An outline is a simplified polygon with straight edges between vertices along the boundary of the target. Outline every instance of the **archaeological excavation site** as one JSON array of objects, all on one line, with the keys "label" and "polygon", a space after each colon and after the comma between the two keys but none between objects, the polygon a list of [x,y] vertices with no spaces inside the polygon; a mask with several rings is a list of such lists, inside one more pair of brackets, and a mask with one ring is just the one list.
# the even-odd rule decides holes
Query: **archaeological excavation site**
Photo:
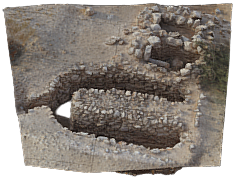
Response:
[{"label": "archaeological excavation site", "polygon": [[[112,6],[98,6],[62,4],[52,4],[5,8],[4,12],[9,52],[9,61],[11,65],[14,87],[15,102],[21,134],[21,139],[25,165],[45,168],[94,173],[103,172],[116,172],[131,175],[136,175],[150,173],[174,174],[183,167],[221,166],[221,156],[225,108],[227,77],[229,65],[229,52],[231,32],[231,22],[232,4],[195,5],[187,6],[170,6],[155,4]],[[70,100],[71,105],[69,118],[56,113],[58,108]]]}]

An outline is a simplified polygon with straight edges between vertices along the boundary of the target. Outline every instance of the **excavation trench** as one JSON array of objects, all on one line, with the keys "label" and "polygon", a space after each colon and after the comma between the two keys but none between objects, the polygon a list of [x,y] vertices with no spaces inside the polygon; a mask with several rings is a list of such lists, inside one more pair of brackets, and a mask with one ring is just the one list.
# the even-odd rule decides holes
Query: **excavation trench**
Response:
[{"label": "excavation trench", "polygon": [[[79,126],[78,122],[71,121],[69,124],[69,119],[56,114],[56,111],[59,106],[71,100],[72,98],[72,94],[81,88],[85,88],[87,90],[91,88],[107,90],[114,88],[120,90],[135,92],[139,92],[142,94],[149,94],[161,98],[165,98],[169,101],[174,102],[180,102],[184,101],[185,86],[177,84],[172,84],[168,82],[161,82],[161,80],[156,80],[146,79],[142,76],[138,75],[134,75],[124,70],[117,69],[116,67],[108,67],[107,72],[103,73],[98,72],[99,69],[89,70],[81,70],[75,69],[68,73],[61,74],[54,81],[53,88],[51,87],[50,91],[36,98],[31,99],[25,106],[25,112],[35,107],[45,105],[50,107],[59,123],[64,127],[68,127],[71,131],[78,132],[85,132],[91,134],[95,134],[96,137],[101,136],[105,136],[109,138],[115,138],[116,142],[123,141],[128,144],[131,143],[152,148],[163,148],[172,147],[180,141],[179,139],[181,130],[179,129],[169,129],[165,131],[156,132],[157,126],[148,124],[144,128],[143,126],[139,129],[128,127],[128,131],[121,130],[123,120],[119,117],[117,121],[119,123],[114,125],[115,120],[106,121],[105,125],[101,126],[97,126],[93,118],[93,114],[91,121],[85,121],[83,118]],[[81,126],[83,122],[84,126]]]},{"label": "excavation trench", "polygon": [[168,63],[170,67],[166,67],[167,71],[178,71],[183,68],[184,68],[187,63],[193,63],[197,60],[198,60],[200,56],[201,55],[190,52],[185,51],[183,48],[183,46],[175,46],[167,45],[164,37],[161,42],[161,46],[160,48],[156,48],[152,47],[151,54],[151,58],[155,60],[159,60]]}]

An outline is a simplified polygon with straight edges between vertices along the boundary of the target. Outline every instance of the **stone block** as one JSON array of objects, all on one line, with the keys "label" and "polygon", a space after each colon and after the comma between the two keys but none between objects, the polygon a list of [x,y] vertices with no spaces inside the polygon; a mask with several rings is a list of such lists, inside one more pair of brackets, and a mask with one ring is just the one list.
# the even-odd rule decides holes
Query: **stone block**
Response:
[{"label": "stone block", "polygon": [[154,13],[152,14],[153,20],[154,25],[155,24],[159,24],[161,21],[161,13]]}]

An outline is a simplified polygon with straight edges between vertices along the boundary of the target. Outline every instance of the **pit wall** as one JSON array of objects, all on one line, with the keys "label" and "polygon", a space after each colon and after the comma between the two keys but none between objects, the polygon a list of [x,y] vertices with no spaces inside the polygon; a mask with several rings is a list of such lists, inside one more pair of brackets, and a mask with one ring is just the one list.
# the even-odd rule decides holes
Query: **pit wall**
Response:
[{"label": "pit wall", "polygon": [[191,38],[192,36],[197,34],[202,35],[204,40],[213,41],[215,36],[211,33],[209,33],[209,31],[221,26],[222,25],[227,25],[227,24],[224,19],[222,22],[217,16],[208,14],[202,14],[201,11],[191,11],[189,7],[179,6],[155,6],[151,7],[147,7],[142,11],[141,11],[137,17],[137,25],[142,29],[144,29],[151,28],[153,32],[160,29],[154,29],[154,31],[152,25],[157,24],[169,27],[168,29],[162,28],[165,30],[173,32],[177,31],[181,31],[182,33],[183,29],[189,33],[181,34],[188,38]]},{"label": "pit wall", "polygon": [[[203,63],[202,57],[194,63],[187,63],[184,69],[189,72],[184,73],[182,70],[176,72],[174,71],[167,72],[166,69],[151,63],[146,64],[142,63],[137,60],[123,59],[118,55],[113,58],[111,62],[102,64],[98,63],[85,63],[81,62],[73,66],[69,71],[58,76],[50,82],[44,93],[40,94],[31,94],[25,107],[27,113],[29,108],[39,107],[43,105],[48,106],[54,112],[62,104],[70,100],[72,94],[80,88],[85,88],[85,84],[88,89],[92,87],[95,89],[101,89],[105,88],[110,91],[106,81],[113,79],[120,81],[125,84],[121,87],[120,83],[113,81],[111,87],[113,88],[120,89],[124,88],[123,90],[134,92],[137,90],[125,90],[125,86],[128,83],[138,89],[141,94],[140,89],[142,87],[149,96],[150,88],[157,88],[163,86],[169,88],[171,91],[178,90],[173,94],[178,95],[183,95],[183,101],[170,101],[163,97],[157,95],[156,92],[152,91],[152,96],[157,99],[157,96],[165,103],[165,107],[171,105],[178,105],[182,107],[190,107],[197,102],[196,116],[191,116],[188,118],[194,122],[192,126],[199,127],[200,118],[202,114],[199,110],[200,100],[191,100],[191,93],[193,93],[188,86],[192,79],[193,80],[199,75],[200,71],[198,68],[199,64]],[[169,148],[171,153],[172,152],[176,153],[176,151],[171,151],[171,149],[177,149],[183,147],[189,137],[182,132],[183,128],[181,128],[179,135],[180,142],[173,146],[175,144],[161,144],[158,149],[157,147],[150,143],[151,148],[150,152],[154,154],[160,154],[160,152],[167,152],[165,146]],[[120,143],[115,140],[111,135],[103,134],[98,134],[97,140],[105,144],[111,143],[111,141],[116,144]],[[79,135],[88,136],[84,129],[80,129],[78,133]],[[182,123],[186,132],[189,128],[184,123],[187,121],[183,120],[177,123]],[[141,81],[145,81],[150,84],[149,86],[141,85]],[[125,139],[118,139],[127,147]],[[141,142],[136,142],[137,146],[144,147]],[[121,153],[117,150],[112,150],[114,154]],[[95,136],[95,131],[92,131],[90,136]],[[182,119],[183,119],[180,108],[179,112]],[[163,94],[167,93],[166,89]],[[130,143],[129,146],[134,144]],[[115,85],[119,87],[113,87]],[[153,129],[148,131],[153,131]],[[192,146],[193,150],[194,146]]]},{"label": "pit wall", "polygon": [[88,88],[103,89],[105,90],[113,88],[134,91],[138,91],[142,93],[146,93],[155,95],[166,98],[170,101],[174,101],[180,102],[184,100],[184,95],[186,91],[186,84],[182,84],[179,82],[188,78],[181,76],[179,72],[173,72],[169,73],[165,72],[162,68],[155,65],[148,64],[145,66],[136,61],[123,61],[119,62],[115,62],[114,64],[101,64],[97,63],[93,64],[85,63],[81,63],[74,65],[72,70],[66,73],[63,73],[59,76],[58,76],[49,83],[49,87],[41,94],[34,94],[34,93],[29,96],[27,104],[25,106],[25,111],[36,106],[46,105],[52,108],[54,112],[58,107],[60,105],[70,100],[72,94],[80,88]]},{"label": "pit wall", "polygon": [[[191,11],[188,7],[178,6],[155,6],[151,7],[147,7],[138,14],[137,19],[137,26],[133,26],[131,30],[125,28],[123,32],[127,35],[131,35],[131,46],[128,50],[128,54],[133,55],[138,59],[141,59],[147,62],[152,62],[161,63],[151,60],[151,58],[156,60],[168,62],[166,66],[171,65],[167,67],[168,71],[182,69],[188,63],[194,63],[204,51],[203,50],[199,43],[210,44],[215,44],[217,41],[215,35],[228,41],[230,30],[229,32],[230,25],[224,20],[219,19],[217,16],[208,14],[203,14],[199,11]],[[179,67],[175,67],[176,64],[180,65]],[[164,67],[164,62],[161,66]],[[183,32],[185,29],[186,33]]]},{"label": "pit wall", "polygon": [[168,102],[166,98],[160,98],[157,96],[147,94],[143,94],[135,92],[131,93],[130,91],[118,90],[114,88],[107,91],[90,88],[92,89],[79,89],[79,91],[75,92],[72,98],[70,122],[70,130],[77,132],[86,132],[97,135],[95,136],[102,135],[108,137],[112,137],[119,141],[141,145],[152,148],[163,148],[172,147],[179,142],[180,132],[184,130],[184,127],[179,115],[180,115],[178,104]]},{"label": "pit wall", "polygon": [[179,71],[172,71],[168,72],[166,68],[161,67],[151,63],[142,63],[138,60],[122,58],[119,54],[111,59],[108,63],[88,63],[80,62],[77,64],[73,65],[69,71],[62,73],[51,81],[43,93],[36,93],[29,94],[28,98],[25,98],[24,111],[27,112],[28,110],[38,106],[45,105],[50,107],[53,112],[62,104],[71,100],[72,94],[80,88],[84,88],[88,89],[91,88],[107,90],[113,88],[150,94],[163,98],[167,98],[168,101],[175,102],[184,102],[188,93],[186,87],[189,82],[189,78],[196,79],[200,72],[198,65],[203,63],[203,57],[201,57],[193,63],[187,63],[185,67]]}]

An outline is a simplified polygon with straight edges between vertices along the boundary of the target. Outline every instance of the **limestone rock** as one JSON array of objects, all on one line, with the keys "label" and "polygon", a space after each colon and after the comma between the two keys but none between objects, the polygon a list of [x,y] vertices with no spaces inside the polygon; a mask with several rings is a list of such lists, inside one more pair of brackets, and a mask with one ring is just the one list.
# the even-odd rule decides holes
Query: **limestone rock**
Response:
[{"label": "limestone rock", "polygon": [[84,66],[86,65],[80,65],[79,68],[80,71],[84,71],[86,67]]},{"label": "limestone rock", "polygon": [[184,36],[181,36],[181,38],[183,42],[190,41],[190,39]]},{"label": "limestone rock", "polygon": [[120,37],[112,36],[104,43],[107,45],[113,45],[118,41],[122,39]]},{"label": "limestone rock", "polygon": [[214,37],[213,37],[209,35],[208,35],[205,37],[209,40],[214,40]]},{"label": "limestone rock", "polygon": [[151,7],[152,12],[159,12],[159,10],[158,6],[155,6]]},{"label": "limestone rock", "polygon": [[118,44],[119,42],[119,45],[123,45],[124,44],[124,40],[120,39],[122,40],[119,40]]},{"label": "limestone rock", "polygon": [[142,33],[148,33],[148,30],[144,29],[143,29],[138,30]]},{"label": "limestone rock", "polygon": [[192,39],[199,39],[197,38],[202,39],[202,37],[198,34],[193,36],[192,35]]},{"label": "limestone rock", "polygon": [[166,40],[166,42],[168,45],[175,46],[176,47],[184,45],[183,44],[182,40],[180,39],[175,39],[172,37],[168,37]]},{"label": "limestone rock", "polygon": [[191,27],[195,28],[200,25],[200,19],[196,19],[198,20],[195,20],[193,26]]},{"label": "limestone rock", "polygon": [[135,57],[139,59],[142,59],[143,53],[141,49],[135,49]]},{"label": "limestone rock", "polygon": [[133,36],[135,36],[135,37],[140,35],[142,33],[138,32],[135,32],[134,31]]},{"label": "limestone rock", "polygon": [[179,32],[169,32],[169,34],[167,34],[171,37],[179,37],[180,36]]},{"label": "limestone rock", "polygon": [[149,20],[149,14],[145,14],[144,17],[145,20]]},{"label": "limestone rock", "polygon": [[156,154],[160,153],[160,150],[158,148],[150,150],[152,153]]},{"label": "limestone rock", "polygon": [[209,27],[211,27],[215,26],[215,24],[212,20],[210,20],[205,24]]},{"label": "limestone rock", "polygon": [[184,43],[184,50],[186,51],[190,51],[188,52],[192,51],[192,42],[186,41]]},{"label": "limestone rock", "polygon": [[130,55],[134,54],[135,50],[135,48],[134,47],[130,47],[128,51],[129,56]]},{"label": "limestone rock", "polygon": [[143,11],[143,12],[147,14],[151,14],[152,12],[153,11],[148,9],[150,8],[146,7],[145,7]]},{"label": "limestone rock", "polygon": [[169,68],[170,66],[170,64],[166,62],[159,60],[157,60],[149,58],[149,62],[150,62],[157,65],[158,66],[166,68]]},{"label": "limestone rock", "polygon": [[200,65],[204,62],[200,60],[196,60],[195,63],[196,65]]},{"label": "limestone rock", "polygon": [[197,35],[200,35],[202,38],[204,35],[203,31],[199,31],[198,33],[197,31]]},{"label": "limestone rock", "polygon": [[159,71],[163,73],[166,73],[167,71],[167,69],[163,67],[158,67]]},{"label": "limestone rock", "polygon": [[209,19],[213,19],[214,17],[214,15],[208,14],[204,14],[205,17]]},{"label": "limestone rock", "polygon": [[184,145],[183,144],[182,142],[178,143],[174,146],[175,149],[180,148]]},{"label": "limestone rock", "polygon": [[182,14],[184,16],[188,16],[189,14],[188,10],[184,10]]},{"label": "limestone rock", "polygon": [[197,48],[198,53],[200,54],[202,51],[202,49],[199,45]]},{"label": "limestone rock", "polygon": [[183,7],[183,9],[188,11],[189,12],[190,12],[190,8],[188,7]]},{"label": "limestone rock", "polygon": [[85,15],[91,16],[95,13],[92,7],[87,7],[85,11]]},{"label": "limestone rock", "polygon": [[197,120],[195,120],[194,126],[197,127],[199,127],[199,121]]},{"label": "limestone rock", "polygon": [[147,39],[150,44],[151,45],[156,48],[159,48],[161,44],[161,41],[159,37],[155,36],[151,36]]},{"label": "limestone rock", "polygon": [[194,23],[192,18],[189,18],[187,22],[187,24],[190,28],[193,24]]},{"label": "limestone rock", "polygon": [[108,138],[103,136],[98,136],[97,138],[97,142],[98,141],[108,140]]},{"label": "limestone rock", "polygon": [[168,35],[166,31],[164,30],[160,30],[159,32],[159,36],[162,37],[166,37]]},{"label": "limestone rock", "polygon": [[196,19],[201,19],[202,18],[201,15],[201,11],[192,11],[190,17]]},{"label": "limestone rock", "polygon": [[185,68],[181,69],[180,68],[180,72],[182,76],[185,76],[190,74],[190,70]]},{"label": "limestone rock", "polygon": [[177,16],[173,13],[169,13],[169,21],[174,21],[176,17]]},{"label": "limestone rock", "polygon": [[175,15],[180,15],[181,13],[181,9],[178,9],[175,13]]},{"label": "limestone rock", "polygon": [[195,28],[195,33],[199,32],[200,31],[206,30],[207,28],[208,27],[204,25],[200,25]]},{"label": "limestone rock", "polygon": [[167,6],[167,12],[174,12],[174,6]]},{"label": "limestone rock", "polygon": [[169,22],[170,20],[170,14],[168,13],[162,13],[161,16],[163,18],[164,22]]},{"label": "limestone rock", "polygon": [[124,29],[123,31],[125,35],[128,35],[130,33],[129,29]]},{"label": "limestone rock", "polygon": [[144,65],[146,69],[150,71],[152,68],[150,64],[146,64]]},{"label": "limestone rock", "polygon": [[110,38],[109,40],[104,43],[107,45],[113,45],[118,41],[114,38]]},{"label": "limestone rock", "polygon": [[215,12],[217,15],[222,13],[221,12],[218,8],[215,10]]},{"label": "limestone rock", "polygon": [[190,69],[191,71],[192,67],[192,64],[191,63],[187,63],[185,66],[186,69]]},{"label": "limestone rock", "polygon": [[186,21],[186,18],[182,16],[178,16],[176,22],[177,25],[184,25]]},{"label": "limestone rock", "polygon": [[142,28],[145,29],[149,27],[150,27],[151,22],[149,20],[145,20],[142,25]]},{"label": "limestone rock", "polygon": [[[202,113],[201,112],[197,112],[196,115],[198,117],[202,116]],[[201,98],[200,97],[200,99],[201,99]]]},{"label": "limestone rock", "polygon": [[114,117],[119,117],[120,115],[120,113],[117,109],[114,114]]},{"label": "limestone rock", "polygon": [[147,45],[144,53],[144,60],[147,61],[148,61],[151,55],[152,46],[151,45]]},{"label": "limestone rock", "polygon": [[132,32],[138,31],[139,29],[139,27],[137,26],[133,26],[132,28]]},{"label": "limestone rock", "polygon": [[184,6],[180,5],[179,7],[178,5],[178,10],[184,11],[182,10],[184,10]]},{"label": "limestone rock", "polygon": [[200,99],[205,99],[206,97],[202,92],[200,95]]},{"label": "limestone rock", "polygon": [[161,21],[161,13],[154,13],[152,14],[153,20],[154,25],[155,24],[159,24]]},{"label": "limestone rock", "polygon": [[161,28],[159,24],[152,24],[151,27],[152,31],[157,31],[161,30]]},{"label": "limestone rock", "polygon": [[131,45],[131,46],[135,48],[139,48],[139,44],[137,40],[132,40]]},{"label": "limestone rock", "polygon": [[198,42],[202,42],[202,39],[200,38],[195,38],[191,41],[193,42],[193,48],[196,49],[197,49],[198,45]]},{"label": "limestone rock", "polygon": [[176,82],[181,82],[181,77],[176,77],[175,81],[176,79]]}]

